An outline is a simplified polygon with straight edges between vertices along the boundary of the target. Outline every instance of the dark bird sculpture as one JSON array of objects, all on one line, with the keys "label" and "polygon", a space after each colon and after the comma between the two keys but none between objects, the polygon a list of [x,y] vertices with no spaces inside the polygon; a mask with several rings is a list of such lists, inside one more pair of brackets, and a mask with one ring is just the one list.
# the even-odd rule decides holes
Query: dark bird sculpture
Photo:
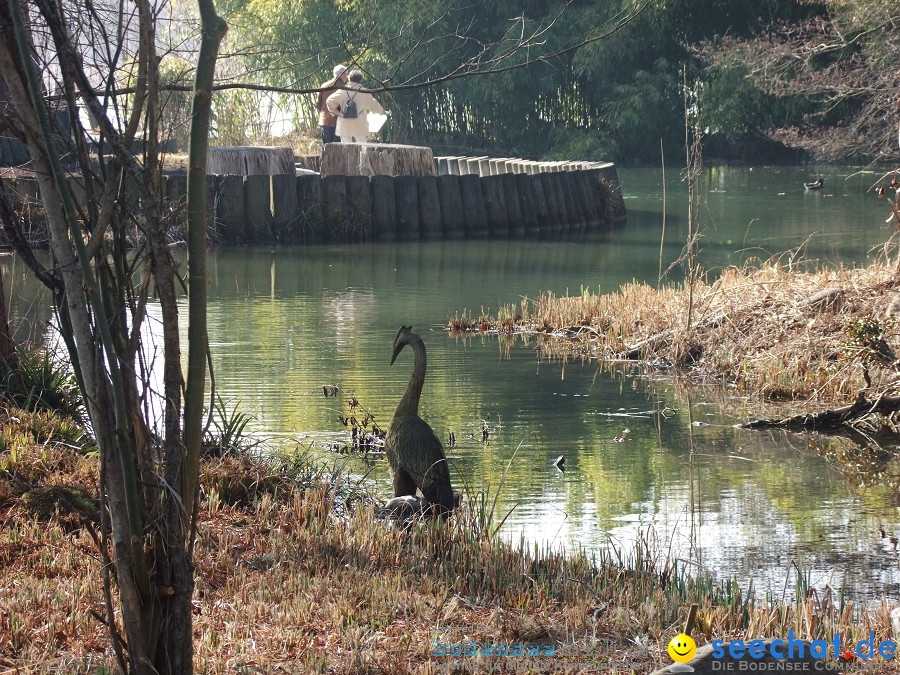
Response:
[{"label": "dark bird sculpture", "polygon": [[816,190],[821,189],[824,185],[824,179],[819,177],[816,181],[804,183],[805,188],[809,190]]},{"label": "dark bird sculpture", "polygon": [[566,460],[564,455],[560,455],[554,462],[554,466],[561,472],[565,472],[565,462]]},{"label": "dark bird sculpture", "polygon": [[452,510],[455,503],[447,461],[441,442],[427,423],[419,417],[418,408],[426,372],[426,351],[422,339],[407,326],[402,326],[394,341],[391,366],[405,346],[410,345],[414,354],[414,366],[408,387],[396,410],[385,440],[386,455],[393,475],[394,497],[415,496],[416,489],[443,514]]}]

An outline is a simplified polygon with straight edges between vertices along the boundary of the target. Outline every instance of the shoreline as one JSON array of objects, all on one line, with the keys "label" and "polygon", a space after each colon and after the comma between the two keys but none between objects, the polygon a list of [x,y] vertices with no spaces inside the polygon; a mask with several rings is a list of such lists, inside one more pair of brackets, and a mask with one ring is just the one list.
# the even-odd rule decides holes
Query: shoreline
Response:
[{"label": "shoreline", "polygon": [[502,306],[495,315],[474,316],[462,311],[448,320],[450,334],[494,334],[540,336],[553,341],[544,345],[546,354],[571,355],[603,361],[637,362],[659,370],[676,372],[734,385],[741,394],[784,405],[789,411],[852,404],[863,391],[874,397],[894,395],[900,386],[900,366],[895,349],[899,350],[900,280],[892,263],[876,262],[865,267],[804,270],[769,262],[758,267],[728,268],[714,281],[697,281],[692,295],[687,283],[654,287],[641,283],[627,283],[611,294],[595,294],[583,289],[580,295],[558,297],[549,293]]},{"label": "shoreline", "polygon": [[[698,607],[694,633],[699,645],[717,638],[779,637],[790,629],[806,639],[836,633],[846,640],[873,629],[880,640],[891,636],[887,600],[865,609],[828,594],[782,605],[744,596],[737,582],[715,583],[707,576],[694,577],[676,560],[663,560],[639,544],[632,554],[559,553],[543,547],[516,547],[495,534],[500,519],[488,494],[469,495],[447,525],[421,524],[404,531],[376,520],[371,496],[346,473],[313,464],[307,455],[280,455],[267,462],[235,449],[203,460],[195,600],[195,665],[206,673],[233,672],[235,668],[305,672],[439,673],[450,656],[474,671],[541,672],[537,656],[517,653],[537,646],[541,664],[549,658],[556,669],[571,666],[575,672],[646,673],[667,664],[666,643],[682,628],[692,604]],[[97,459],[89,443],[63,415],[5,409],[0,427],[6,438],[17,438],[15,455],[2,456],[0,511],[7,526],[0,540],[0,562],[6,570],[0,602],[0,658],[2,666],[40,672],[91,672],[114,663],[107,632],[91,612],[102,612],[102,594],[90,524],[95,517]],[[465,644],[497,646],[498,654],[465,656]],[[59,495],[64,486],[79,490],[80,497]],[[802,617],[820,616],[814,625]]]}]

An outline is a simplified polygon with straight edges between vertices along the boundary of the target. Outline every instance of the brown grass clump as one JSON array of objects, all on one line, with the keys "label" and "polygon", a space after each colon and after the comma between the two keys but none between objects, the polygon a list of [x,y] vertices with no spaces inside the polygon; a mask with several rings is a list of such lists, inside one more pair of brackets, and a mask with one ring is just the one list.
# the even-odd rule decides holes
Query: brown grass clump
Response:
[{"label": "brown grass clump", "polygon": [[[600,295],[585,292],[577,296],[557,297],[550,293],[501,308],[496,317],[478,320],[478,330],[551,334],[565,339],[560,351],[571,349],[602,358],[629,357],[691,369],[698,374],[734,383],[742,390],[771,400],[800,399],[832,404],[849,402],[863,388],[890,393],[898,388],[897,350],[900,346],[894,314],[900,312],[893,304],[899,288],[895,269],[879,262],[860,269],[837,268],[806,271],[772,261],[759,267],[728,268],[712,282],[698,282],[694,290],[694,302],[688,327],[689,294],[686,284],[658,288],[638,283],[625,284],[615,293]],[[475,330],[458,316],[451,321],[451,329]]]}]

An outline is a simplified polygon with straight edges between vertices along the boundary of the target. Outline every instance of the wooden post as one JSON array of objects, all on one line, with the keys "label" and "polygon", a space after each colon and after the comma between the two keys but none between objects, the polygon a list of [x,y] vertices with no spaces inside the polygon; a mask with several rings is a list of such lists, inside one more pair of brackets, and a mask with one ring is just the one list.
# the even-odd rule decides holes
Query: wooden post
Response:
[{"label": "wooden post", "polygon": [[449,174],[448,163],[449,158],[445,156],[438,156],[433,158],[436,163],[436,172],[438,176],[445,175]]},{"label": "wooden post", "polygon": [[373,213],[374,239],[384,241],[397,240],[397,231],[395,202],[394,177],[385,175],[373,175],[370,180],[370,185]]},{"label": "wooden post", "polygon": [[205,180],[206,186],[206,217],[207,235],[210,228],[217,228],[216,217],[216,200],[221,189],[221,176],[211,175],[207,175]]},{"label": "wooden post", "polygon": [[293,150],[289,147],[219,147],[208,149],[207,164],[207,173],[221,175],[262,175],[293,174],[295,169]]},{"label": "wooden post", "polygon": [[437,186],[440,203],[441,217],[443,224],[444,236],[448,238],[462,238],[465,234],[462,202],[460,188],[460,177],[447,175],[437,177]]},{"label": "wooden post", "polygon": [[328,175],[323,178],[323,212],[326,237],[333,241],[345,241],[348,233],[348,226],[347,221],[348,211],[346,177],[342,175]]},{"label": "wooden post", "polygon": [[542,229],[559,231],[562,220],[557,203],[555,187],[552,184],[552,175],[548,172],[544,172],[540,174],[539,179],[542,186],[547,209],[547,220]]},{"label": "wooden post", "polygon": [[528,173],[523,172],[515,176],[515,180],[519,197],[520,206],[525,234],[536,234],[538,229],[538,223],[533,192],[533,184]]},{"label": "wooden post", "polygon": [[396,176],[394,180],[396,221],[398,238],[402,240],[419,240],[420,232],[417,176]]},{"label": "wooden post", "polygon": [[565,226],[569,229],[573,229],[577,228],[578,222],[578,212],[575,202],[568,171],[560,171],[557,176],[559,191],[562,198],[562,202],[565,206],[566,217]]},{"label": "wooden post", "polygon": [[318,155],[304,155],[300,156],[295,159],[295,168],[314,171],[318,174],[320,167],[321,157]]},{"label": "wooden post", "polygon": [[502,176],[502,183],[505,200],[509,231],[509,236],[522,236],[524,233],[524,221],[517,184],[517,180],[514,173],[509,173]]},{"label": "wooden post", "polygon": [[480,175],[480,162],[489,158],[481,156],[481,157],[467,158],[468,172],[470,174]]},{"label": "wooden post", "polygon": [[246,237],[243,177],[238,175],[223,175],[220,180],[218,193],[215,203],[215,220],[224,244],[230,244],[244,243]]},{"label": "wooden post", "polygon": [[435,175],[435,168],[431,148],[426,147],[390,144],[370,143],[353,143],[341,142],[324,145],[321,175],[364,175],[368,176],[380,174],[393,175]]},{"label": "wooden post", "polygon": [[372,238],[373,228],[372,203],[371,191],[369,183],[370,178],[366,176],[347,176],[346,183],[348,210],[347,221],[348,230],[347,235],[350,240],[368,240]]},{"label": "wooden post", "polygon": [[588,228],[589,220],[587,201],[587,196],[583,188],[581,180],[581,172],[577,169],[569,171],[573,193],[578,210],[579,216],[579,224],[583,231]]},{"label": "wooden post", "polygon": [[561,231],[568,231],[571,227],[573,218],[570,212],[571,207],[568,202],[568,197],[563,184],[563,172],[554,171],[550,175],[551,183],[557,207],[559,219],[558,222]]},{"label": "wooden post", "polygon": [[295,241],[300,238],[293,231],[299,227],[299,208],[296,184],[296,177],[293,173],[273,175],[271,179],[272,183],[273,229],[275,241],[284,243]]},{"label": "wooden post", "polygon": [[249,244],[261,244],[272,243],[271,183],[269,175],[249,175],[244,178],[244,198],[246,229],[246,234]]},{"label": "wooden post", "polygon": [[461,196],[465,233],[468,238],[480,238],[488,236],[489,232],[487,213],[485,209],[485,199],[482,189],[483,178],[475,176],[460,176],[459,183]]},{"label": "wooden post", "polygon": [[576,188],[581,197],[586,228],[590,230],[596,229],[598,222],[593,193],[588,182],[585,170],[580,170],[573,173]]},{"label": "wooden post", "polygon": [[301,175],[296,177],[299,213],[299,237],[301,241],[315,242],[324,238],[323,189],[323,182],[319,175]]},{"label": "wooden post", "polygon": [[603,180],[610,188],[612,192],[612,201],[611,210],[614,215],[614,218],[618,220],[626,218],[627,214],[618,180],[615,164],[609,163],[598,166],[598,170]]},{"label": "wooden post", "polygon": [[591,197],[597,216],[597,228],[606,230],[611,228],[610,211],[608,201],[609,195],[601,182],[600,170],[595,167],[586,172]]},{"label": "wooden post", "polygon": [[420,236],[424,239],[436,239],[441,237],[443,232],[441,213],[441,208],[436,177],[432,176],[419,176],[417,182],[419,209]]},{"label": "wooden post", "polygon": [[509,233],[509,221],[507,215],[505,195],[503,184],[503,175],[480,178],[490,235],[500,237],[507,237]]},{"label": "wooden post", "polygon": [[562,186],[563,194],[566,204],[566,211],[569,215],[569,226],[576,230],[584,229],[584,218],[581,211],[581,205],[578,199],[572,179],[572,171],[559,171],[560,186]]},{"label": "wooden post", "polygon": [[172,224],[179,228],[183,228],[186,224],[186,193],[187,177],[185,173],[178,172],[167,175],[165,202],[166,200],[168,210],[172,215]]},{"label": "wooden post", "polygon": [[529,174],[526,184],[529,191],[532,197],[536,222],[535,232],[544,232],[550,230],[550,219],[547,201],[540,173]]}]

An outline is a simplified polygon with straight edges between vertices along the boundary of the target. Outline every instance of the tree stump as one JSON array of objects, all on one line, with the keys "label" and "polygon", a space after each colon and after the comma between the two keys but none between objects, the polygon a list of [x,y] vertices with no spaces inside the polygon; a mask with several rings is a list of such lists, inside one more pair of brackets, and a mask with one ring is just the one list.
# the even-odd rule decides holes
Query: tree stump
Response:
[{"label": "tree stump", "polygon": [[286,174],[295,175],[295,167],[293,151],[290,147],[222,147],[220,148],[209,148],[207,167],[207,174],[232,175],[271,175]]},{"label": "tree stump", "polygon": [[326,143],[324,150],[321,168],[321,176],[334,175],[357,176],[388,175],[435,176],[435,165],[431,148],[415,146],[386,144],[354,143]]}]

